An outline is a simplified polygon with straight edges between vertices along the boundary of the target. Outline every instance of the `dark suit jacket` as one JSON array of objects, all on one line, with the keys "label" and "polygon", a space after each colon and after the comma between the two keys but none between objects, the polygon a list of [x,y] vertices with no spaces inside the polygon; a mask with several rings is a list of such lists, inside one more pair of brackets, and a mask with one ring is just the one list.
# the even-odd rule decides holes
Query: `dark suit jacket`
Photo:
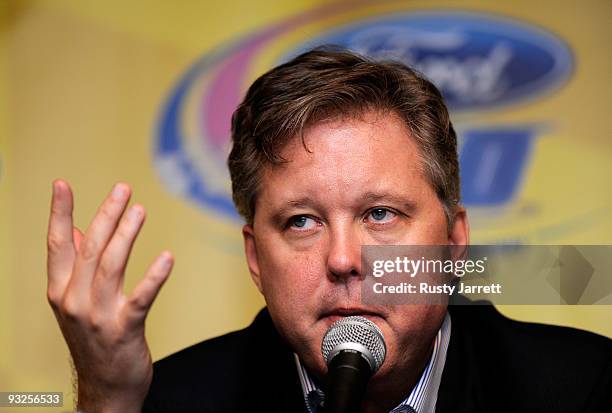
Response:
[{"label": "dark suit jacket", "polygon": [[[503,316],[493,306],[450,306],[452,325],[449,348],[438,395],[437,412],[612,412],[612,340],[590,333],[574,329],[513,321]],[[291,349],[284,343],[272,323],[268,311],[263,309],[248,328],[196,344],[155,363],[153,381],[145,403],[144,412],[306,412],[303,397]]]}]

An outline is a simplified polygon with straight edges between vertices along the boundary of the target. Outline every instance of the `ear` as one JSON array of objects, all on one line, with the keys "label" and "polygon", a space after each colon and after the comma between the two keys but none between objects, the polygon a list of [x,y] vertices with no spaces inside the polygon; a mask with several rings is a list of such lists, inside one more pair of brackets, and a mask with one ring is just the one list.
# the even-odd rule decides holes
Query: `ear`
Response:
[{"label": "ear", "polygon": [[[462,206],[459,205],[455,207],[453,222],[448,235],[448,245],[456,246],[460,248],[453,248],[453,254],[457,260],[459,258],[464,258],[467,253],[467,247],[469,244],[469,224],[466,209]],[[460,247],[465,246],[465,249]]]},{"label": "ear", "polygon": [[242,231],[243,236],[245,253],[250,274],[259,291],[263,294],[257,254],[257,250],[255,236],[253,226],[247,224],[243,226]]}]

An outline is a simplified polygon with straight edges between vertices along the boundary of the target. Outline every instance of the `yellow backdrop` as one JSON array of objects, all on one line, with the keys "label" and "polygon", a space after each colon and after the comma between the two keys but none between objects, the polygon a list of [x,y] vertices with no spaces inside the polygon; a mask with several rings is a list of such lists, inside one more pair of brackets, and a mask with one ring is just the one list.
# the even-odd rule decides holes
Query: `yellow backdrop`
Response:
[{"label": "yellow backdrop", "polygon": [[[473,125],[544,124],[534,145],[519,188],[512,201],[500,208],[472,207],[473,243],[511,239],[534,244],[612,244],[612,164],[612,129],[610,121],[612,54],[609,46],[612,5],[609,1],[551,1],[547,2],[431,1],[336,3],[311,0],[210,2],[195,1],[20,1],[1,2],[2,73],[6,74],[0,84],[0,259],[0,391],[64,391],[67,411],[72,397],[69,355],[45,298],[45,236],[52,179],[62,177],[72,184],[76,198],[75,223],[84,229],[104,196],[116,181],[126,181],[134,187],[133,201],[143,203],[149,216],[131,258],[126,287],[131,288],[152,259],[162,249],[170,249],[177,259],[174,271],[148,317],[147,334],[155,360],[198,341],[247,325],[263,302],[249,279],[243,256],[239,221],[192,199],[172,185],[181,186],[157,159],[160,116],[169,97],[192,64],[262,32],[305,15],[311,16],[273,38],[252,57],[242,79],[241,89],[290,51],[326,30],[375,15],[428,10],[447,10],[490,13],[540,27],[565,41],[575,60],[571,75],[561,86],[518,104],[484,111],[459,112],[452,117],[460,131]],[[504,306],[501,311],[515,318],[581,327],[612,337],[612,309],[608,306]],[[180,116],[186,131],[197,130],[197,104],[190,104]],[[212,173],[203,166],[202,174],[220,174],[219,193],[227,195],[227,184],[218,164]],[[202,151],[196,139],[185,144]],[[207,79],[203,76],[198,87],[206,91]]]}]

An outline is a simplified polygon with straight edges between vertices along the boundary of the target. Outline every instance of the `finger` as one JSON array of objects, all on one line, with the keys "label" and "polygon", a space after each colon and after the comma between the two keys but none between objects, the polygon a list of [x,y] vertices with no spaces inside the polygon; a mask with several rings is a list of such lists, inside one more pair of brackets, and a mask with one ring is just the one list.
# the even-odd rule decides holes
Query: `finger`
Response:
[{"label": "finger", "polygon": [[82,297],[89,293],[92,281],[101,256],[117,226],[119,220],[125,209],[130,197],[130,190],[129,186],[123,183],[117,183],[104,201],[98,210],[94,218],[85,233],[80,243],[78,253],[76,256],[73,274],[68,287],[70,293]]},{"label": "finger", "polygon": [[73,227],[73,232],[72,230],[74,247],[76,253],[78,253],[82,239],[83,239],[84,235],[81,230],[80,231],[77,227]]},{"label": "finger", "polygon": [[144,222],[145,214],[144,208],[138,204],[134,204],[122,218],[110,242],[102,255],[98,268],[94,277],[93,284],[92,293],[97,302],[104,303],[111,302],[111,298],[122,291],[125,268],[131,251],[136,238]]},{"label": "finger", "polygon": [[47,244],[48,248],[47,270],[48,276],[48,292],[50,300],[59,299],[63,293],[70,277],[74,263],[75,255],[72,232],[73,224],[72,214],[73,212],[73,196],[69,185],[65,181],[59,180],[53,181],[53,193],[48,228]]},{"label": "finger", "polygon": [[153,264],[149,268],[144,278],[138,284],[128,299],[126,310],[126,316],[129,327],[138,327],[142,326],[149,310],[159,291],[167,279],[171,271],[173,264],[173,257],[169,252],[165,251],[157,257]]}]

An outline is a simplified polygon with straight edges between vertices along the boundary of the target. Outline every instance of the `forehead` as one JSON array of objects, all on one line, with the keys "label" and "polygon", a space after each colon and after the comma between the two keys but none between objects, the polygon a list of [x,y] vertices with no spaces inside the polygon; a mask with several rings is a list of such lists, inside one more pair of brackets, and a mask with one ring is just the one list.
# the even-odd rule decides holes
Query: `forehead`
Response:
[{"label": "forehead", "polygon": [[303,141],[298,137],[294,137],[283,149],[281,155],[288,161],[279,165],[267,165],[264,170],[260,187],[260,196],[270,199],[306,196],[325,196],[332,200],[334,195],[359,196],[360,193],[393,192],[402,195],[407,192],[413,193],[431,189],[422,174],[422,161],[417,144],[403,121],[395,113],[367,112],[360,116],[337,118],[316,123],[304,130]]}]

